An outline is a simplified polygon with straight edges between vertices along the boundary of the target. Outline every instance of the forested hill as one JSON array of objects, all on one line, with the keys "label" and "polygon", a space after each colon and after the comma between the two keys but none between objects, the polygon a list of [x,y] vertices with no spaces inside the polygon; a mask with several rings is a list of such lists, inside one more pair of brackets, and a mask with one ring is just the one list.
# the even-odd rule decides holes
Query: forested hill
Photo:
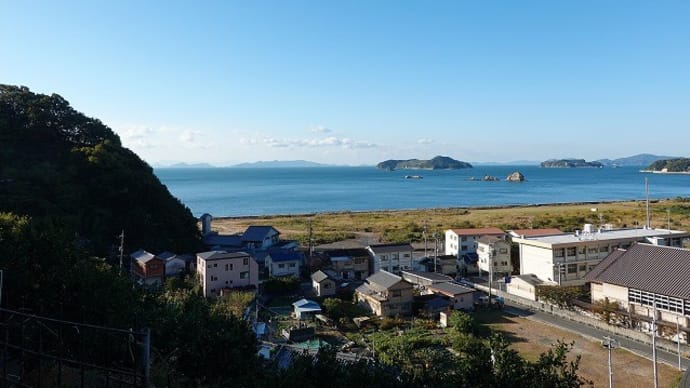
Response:
[{"label": "forested hill", "polygon": [[168,250],[180,252],[192,252],[198,249],[199,235],[196,220],[185,206],[170,194],[153,173],[153,169],[127,148],[122,147],[119,137],[98,119],[90,118],[75,110],[61,96],[36,94],[25,87],[0,85],[0,212],[10,212],[38,219],[49,219],[74,232],[82,243],[94,253],[105,254],[111,252],[121,231],[125,230],[125,251],[132,251],[141,247],[154,251]]}]

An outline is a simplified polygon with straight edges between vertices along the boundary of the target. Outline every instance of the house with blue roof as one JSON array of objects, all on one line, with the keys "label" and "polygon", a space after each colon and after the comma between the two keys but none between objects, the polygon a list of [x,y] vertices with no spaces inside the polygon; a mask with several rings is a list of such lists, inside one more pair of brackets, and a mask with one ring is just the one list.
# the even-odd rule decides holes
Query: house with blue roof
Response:
[{"label": "house with blue roof", "polygon": [[302,252],[291,250],[279,250],[275,251],[271,251],[266,255],[265,264],[268,270],[269,277],[293,276],[298,277],[300,276],[301,267],[304,260],[304,256]]}]

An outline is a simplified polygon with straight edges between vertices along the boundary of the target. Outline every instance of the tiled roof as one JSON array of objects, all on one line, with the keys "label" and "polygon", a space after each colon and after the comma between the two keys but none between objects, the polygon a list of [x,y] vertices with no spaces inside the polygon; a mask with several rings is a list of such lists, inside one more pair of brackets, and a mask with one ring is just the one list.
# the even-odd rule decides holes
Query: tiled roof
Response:
[{"label": "tiled roof", "polygon": [[382,244],[370,245],[368,248],[372,250],[373,252],[378,253],[400,252],[403,251],[412,251],[413,249],[409,242],[404,244]]},{"label": "tiled roof", "polygon": [[441,283],[437,283],[430,286],[428,288],[433,291],[437,291],[447,295],[456,295],[475,292],[475,290],[461,285],[455,282],[445,282]]},{"label": "tiled roof", "polygon": [[559,229],[553,228],[544,228],[540,229],[519,229],[511,230],[510,233],[515,236],[533,237],[537,237],[551,235],[563,234],[564,232]]},{"label": "tiled roof", "polygon": [[445,282],[453,279],[449,276],[441,273],[417,271],[407,270],[406,271],[402,271],[403,275],[411,275],[411,277],[416,277],[432,281],[443,281]]},{"label": "tiled roof", "polygon": [[690,299],[690,250],[686,249],[667,247],[639,243],[633,245],[627,251],[616,250],[599,263],[584,279],[588,281],[602,283],[608,283],[674,297]]},{"label": "tiled roof", "polygon": [[262,242],[269,233],[273,230],[279,233],[276,229],[271,226],[249,226],[246,230],[242,236],[242,240],[245,241],[258,242]]},{"label": "tiled roof", "polygon": [[502,239],[495,236],[487,235],[482,235],[477,241],[484,244],[490,244],[494,243],[498,241],[506,241]]},{"label": "tiled roof", "polygon": [[206,261],[223,259],[242,258],[251,256],[245,252],[237,252],[215,251],[210,251],[206,252],[199,253],[196,255]]},{"label": "tiled roof", "polygon": [[311,275],[311,279],[316,282],[319,283],[329,278],[329,275],[326,273],[320,270],[319,270],[312,274]]},{"label": "tiled roof", "polygon": [[153,254],[148,252],[145,250],[141,249],[129,255],[131,258],[142,263],[145,263],[157,257]]},{"label": "tiled roof", "polygon": [[370,287],[377,291],[381,291],[389,288],[402,280],[402,278],[387,271],[383,270],[380,270],[375,273],[369,276],[366,280]]},{"label": "tiled roof", "polygon": [[271,257],[271,261],[276,262],[297,261],[301,261],[303,257],[302,253],[298,251],[288,250],[282,250],[280,251],[273,251],[269,252],[269,256]]},{"label": "tiled roof", "polygon": [[472,236],[493,235],[502,235],[500,236],[506,235],[504,231],[498,228],[494,227],[489,227],[485,228],[474,228],[454,229],[450,229],[456,234],[460,236]]},{"label": "tiled roof", "polygon": [[380,293],[381,292],[374,289],[369,285],[365,283],[357,287],[355,291],[358,293],[369,296],[379,301],[384,301],[387,299]]}]

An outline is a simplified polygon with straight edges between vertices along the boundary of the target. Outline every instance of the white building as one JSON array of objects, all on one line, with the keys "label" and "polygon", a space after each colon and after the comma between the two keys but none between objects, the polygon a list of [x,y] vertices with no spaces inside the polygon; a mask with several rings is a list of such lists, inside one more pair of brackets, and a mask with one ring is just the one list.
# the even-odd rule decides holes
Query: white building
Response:
[{"label": "white building", "polygon": [[271,251],[266,257],[265,264],[268,269],[269,277],[274,277],[293,276],[299,278],[300,276],[301,267],[304,257],[301,252],[289,250],[283,250],[279,251]]},{"label": "white building", "polygon": [[220,295],[224,289],[241,288],[252,286],[258,286],[259,268],[255,260],[248,254],[244,252],[209,251],[197,254],[197,272],[203,291],[205,297],[215,297]]},{"label": "white building", "polygon": [[486,228],[476,228],[454,229],[449,229],[445,231],[445,254],[455,256],[457,260],[457,268],[462,274],[470,273],[474,273],[478,272],[478,266],[477,243],[478,239],[483,236],[490,236],[505,239],[506,234],[502,229],[492,227]]},{"label": "white building", "polygon": [[513,268],[511,263],[510,250],[510,243],[501,238],[490,236],[482,236],[477,241],[478,267],[480,271],[490,274],[495,279],[512,274]]},{"label": "white building", "polygon": [[667,245],[681,248],[683,239],[690,237],[687,232],[667,229],[634,229],[596,230],[588,223],[582,232],[538,237],[512,238],[513,243],[518,244],[520,259],[520,274],[534,274],[542,280],[562,285],[578,285],[584,283],[583,277],[608,254],[618,248],[626,249],[636,242],[646,242],[662,246]]},{"label": "white building", "polygon": [[592,303],[607,298],[611,302],[618,302],[620,307],[631,315],[633,319],[650,322],[656,309],[656,320],[659,325],[668,327],[675,333],[676,321],[684,332],[686,344],[690,325],[690,250],[638,243],[633,245],[628,250],[619,249],[611,253],[584,278],[590,283]]},{"label": "white building", "polygon": [[413,247],[409,244],[378,244],[376,245],[371,245],[366,248],[369,253],[370,258],[369,263],[371,273],[375,273],[382,269],[392,273],[398,274],[405,270],[412,270],[412,257]]}]

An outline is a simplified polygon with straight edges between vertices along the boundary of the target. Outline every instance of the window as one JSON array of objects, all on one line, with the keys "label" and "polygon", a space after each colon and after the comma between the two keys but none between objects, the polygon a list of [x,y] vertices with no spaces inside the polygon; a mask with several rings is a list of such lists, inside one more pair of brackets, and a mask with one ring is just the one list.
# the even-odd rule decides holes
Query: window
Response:
[{"label": "window", "polygon": [[581,272],[585,272],[586,270],[586,265],[584,264],[580,264],[579,267],[579,271]]},{"label": "window", "polygon": [[219,265],[216,263],[215,262],[213,266],[216,267]]},{"label": "window", "polygon": [[570,247],[568,248],[567,249],[567,256],[575,256],[576,254],[576,248],[574,247]]},{"label": "window", "polygon": [[502,261],[501,264],[503,266],[507,266],[508,264],[508,262],[506,261]]},{"label": "window", "polygon": [[289,263],[288,266],[290,268],[295,268],[296,264],[294,263]]},{"label": "window", "polygon": [[285,264],[282,264],[282,263],[277,266],[282,269],[283,268],[285,268]]},{"label": "window", "polygon": [[578,254],[583,255],[585,254],[585,247],[579,247],[578,250]]},{"label": "window", "polygon": [[607,252],[609,251],[609,247],[607,246],[604,246],[600,247],[599,251],[602,252]]},{"label": "window", "polygon": [[564,257],[565,252],[564,248],[558,248],[554,250],[554,257],[561,258],[559,257]]},{"label": "window", "polygon": [[387,261],[388,259],[389,258],[385,255],[381,255],[381,261]]},{"label": "window", "polygon": [[243,265],[247,265],[249,264],[249,260],[248,258],[244,258],[243,261]]},{"label": "window", "polygon": [[462,245],[461,248],[461,250],[465,251],[468,250],[468,246],[466,245]]},{"label": "window", "polygon": [[225,264],[225,271],[228,271],[229,269],[229,264]]},{"label": "window", "polygon": [[598,253],[598,248],[596,247],[589,247],[587,251],[588,251],[589,254],[594,254]]},{"label": "window", "polygon": [[240,272],[240,278],[243,279],[248,279],[249,275],[249,271],[242,271],[244,272]]},{"label": "window", "polygon": [[410,256],[410,254],[406,253],[402,256],[405,258],[409,258]]},{"label": "window", "polygon": [[462,242],[466,242],[467,241],[467,237],[465,236],[464,235],[461,239]]},{"label": "window", "polygon": [[568,264],[567,267],[567,273],[571,274],[576,273],[577,273],[577,264]]}]

